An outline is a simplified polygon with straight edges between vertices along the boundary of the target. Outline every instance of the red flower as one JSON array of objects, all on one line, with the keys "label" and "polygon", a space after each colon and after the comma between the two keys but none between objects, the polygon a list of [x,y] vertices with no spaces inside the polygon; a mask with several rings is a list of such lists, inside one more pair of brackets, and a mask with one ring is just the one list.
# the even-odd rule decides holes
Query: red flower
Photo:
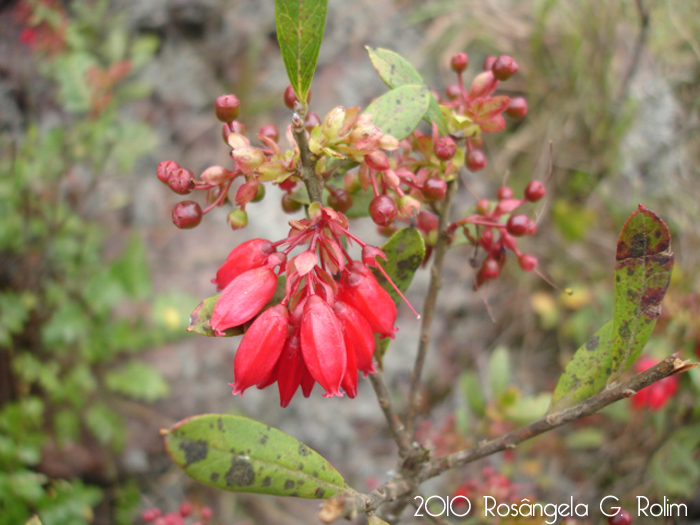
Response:
[{"label": "red flower", "polygon": [[270,241],[263,239],[253,239],[239,245],[231,252],[222,266],[218,270],[215,278],[211,282],[216,284],[219,291],[223,289],[235,278],[242,273],[246,271],[264,266],[268,258],[275,250]]},{"label": "red flower", "polygon": [[270,268],[262,267],[243,272],[230,282],[219,296],[213,311],[211,321],[211,327],[217,335],[221,335],[228,328],[239,326],[255,317],[270,300],[276,291],[278,281],[278,277]]},{"label": "red flower", "polygon": [[373,331],[383,337],[393,337],[396,330],[394,326],[397,316],[397,310],[396,305],[389,295],[379,284],[373,274],[365,265],[358,261],[354,261],[346,266],[342,274],[338,295],[338,299],[356,309],[369,323]]},{"label": "red flower", "polygon": [[321,385],[326,391],[326,396],[330,397],[335,395],[342,396],[340,392],[341,382],[345,374],[347,365],[347,353],[343,337],[342,327],[332,308],[319,295],[312,295],[306,300],[301,325],[301,347],[305,363],[313,379]]},{"label": "red flower", "polygon": [[[678,375],[672,375],[652,384],[638,392],[632,399],[634,408],[641,409],[646,405],[654,411],[660,410],[669,399],[674,396],[678,389],[679,379]],[[637,374],[652,367],[659,362],[651,357],[644,357],[639,359],[635,367]]]},{"label": "red flower", "polygon": [[232,385],[234,394],[241,393],[246,389],[265,380],[270,375],[282,352],[286,341],[289,317],[286,307],[280,304],[266,310],[260,315],[256,319],[245,333],[239,345],[234,361],[235,381]]},{"label": "red flower", "polygon": [[341,301],[337,301],[334,305],[333,308],[343,328],[344,340],[349,355],[352,353],[356,363],[356,368],[362,372],[365,377],[370,373],[375,372],[373,357],[376,345],[373,331],[369,323],[356,309]]}]

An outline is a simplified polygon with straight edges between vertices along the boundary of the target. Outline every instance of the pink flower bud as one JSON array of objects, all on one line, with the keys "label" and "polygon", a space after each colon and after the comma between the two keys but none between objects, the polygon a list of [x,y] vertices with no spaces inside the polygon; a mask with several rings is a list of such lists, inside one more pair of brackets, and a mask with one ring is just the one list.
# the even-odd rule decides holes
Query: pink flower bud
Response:
[{"label": "pink flower bud", "polygon": [[228,328],[239,326],[255,317],[270,300],[276,291],[278,279],[277,275],[270,269],[266,267],[262,267],[245,271],[232,280],[223,290],[217,301],[212,314],[211,327],[217,335],[221,335]]},{"label": "pink flower bud", "polygon": [[498,84],[498,82],[491,71],[484,71],[476,76],[473,81],[470,89],[469,96],[472,99],[488,96],[494,92]]},{"label": "pink flower bud", "polygon": [[226,260],[218,270],[216,276],[211,282],[217,285],[217,290],[221,290],[227,286],[232,280],[242,273],[246,271],[264,266],[268,258],[275,250],[270,241],[258,238],[247,241],[241,244],[231,251]]},{"label": "pink flower bud", "polygon": [[346,371],[347,361],[347,354],[340,323],[332,308],[319,295],[312,295],[306,300],[301,325],[301,346],[305,363],[313,379],[321,385],[326,391],[327,396],[342,395],[340,391],[340,385]]},{"label": "pink flower bud", "polygon": [[355,308],[369,323],[373,331],[383,337],[393,337],[396,330],[394,326],[397,316],[397,310],[396,305],[389,294],[380,286],[372,272],[361,262],[355,261],[346,266],[342,274],[337,299]]},{"label": "pink flower bud", "polygon": [[388,159],[382,151],[376,150],[364,156],[364,159],[367,165],[372,169],[379,171],[385,171],[390,168],[390,164]]},{"label": "pink flower bud", "polygon": [[235,382],[233,384],[233,395],[241,393],[248,388],[265,380],[270,374],[281,354],[286,340],[289,317],[285,306],[279,304],[266,310],[258,316],[245,333],[239,345],[234,361]]}]

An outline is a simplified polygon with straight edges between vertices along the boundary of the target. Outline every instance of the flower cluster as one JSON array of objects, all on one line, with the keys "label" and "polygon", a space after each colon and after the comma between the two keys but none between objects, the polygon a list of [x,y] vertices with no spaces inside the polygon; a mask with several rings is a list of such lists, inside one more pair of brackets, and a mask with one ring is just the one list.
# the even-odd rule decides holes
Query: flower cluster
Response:
[{"label": "flower cluster", "polygon": [[[655,411],[660,410],[670,398],[674,396],[678,390],[679,386],[679,377],[676,375],[672,375],[656,382],[641,390],[632,398],[633,408],[640,409],[647,406]],[[636,362],[635,367],[637,373],[642,372],[656,365],[658,361],[650,357],[643,357]]]},{"label": "flower cluster", "polygon": [[[316,382],[326,390],[326,396],[342,396],[341,389],[350,397],[356,396],[358,370],[365,375],[374,372],[375,333],[381,337],[394,337],[397,307],[388,293],[381,287],[369,267],[374,267],[383,272],[376,258],[385,258],[381,250],[366,244],[350,233],[346,217],[325,206],[313,205],[309,207],[310,218],[291,222],[289,237],[275,243],[262,239],[253,239],[236,247],[218,271],[214,282],[221,291],[211,318],[211,327],[218,336],[229,328],[246,325],[246,331],[239,345],[234,362],[235,382],[231,385],[235,395],[254,385],[263,388],[277,382],[282,406],[287,406],[300,385],[307,398]],[[353,241],[362,246],[362,260],[353,260],[342,245],[344,241],[349,244]],[[286,276],[282,300],[271,305],[283,275]],[[308,246],[302,252],[288,258],[291,250],[303,245]]]},{"label": "flower cluster", "polygon": [[[517,245],[517,238],[535,234],[537,230],[537,223],[525,214],[513,212],[526,202],[536,202],[543,198],[546,192],[542,182],[532,181],[525,187],[523,199],[515,199],[513,190],[508,186],[502,186],[497,193],[498,201],[494,207],[486,198],[476,202],[476,214],[465,217],[450,225],[448,231],[452,232],[462,226],[466,238],[475,246],[481,247],[487,254],[476,275],[475,285],[478,289],[485,281],[497,278],[506,260],[506,250],[512,250],[517,257],[521,269],[527,272],[536,271],[538,262],[536,257],[521,252]],[[476,226],[477,235],[471,233],[468,225]]]},{"label": "flower cluster", "polygon": [[158,507],[149,508],[143,511],[140,518],[146,523],[152,523],[155,525],[187,525],[192,520],[197,520],[190,523],[193,525],[204,525],[210,522],[213,515],[213,510],[209,507],[202,507],[197,509],[188,501],[183,501],[179,506],[178,510],[165,513]]}]

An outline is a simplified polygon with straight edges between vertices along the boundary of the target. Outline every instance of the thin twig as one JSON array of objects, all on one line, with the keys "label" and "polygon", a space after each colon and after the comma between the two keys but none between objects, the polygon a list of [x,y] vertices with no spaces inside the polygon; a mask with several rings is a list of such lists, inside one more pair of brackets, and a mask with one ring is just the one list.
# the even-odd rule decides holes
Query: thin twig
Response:
[{"label": "thin twig", "polygon": [[391,402],[390,395],[381,371],[369,375],[370,381],[375,391],[378,400],[394,438],[399,448],[399,454],[401,458],[407,457],[412,453],[412,449],[410,436],[395,411]]},{"label": "thin twig", "polygon": [[642,0],[637,0],[635,2],[639,16],[640,30],[633,50],[631,59],[622,81],[620,90],[618,94],[615,106],[619,112],[629,96],[631,82],[637,71],[647,36],[650,19],[648,11],[644,6]]},{"label": "thin twig", "polygon": [[405,498],[414,493],[421,482],[439,475],[450,469],[464,465],[501,451],[514,448],[518,444],[565,424],[594,414],[614,402],[632,396],[638,391],[673,374],[684,372],[699,365],[679,359],[675,353],[654,366],[632,377],[628,380],[611,387],[572,407],[544,417],[526,426],[492,440],[483,442],[475,447],[425,462],[421,470],[411,479],[399,475],[369,494],[349,493],[332,497],[323,503],[319,515],[327,523],[362,512],[374,511],[383,504]]},{"label": "thin twig", "polygon": [[449,238],[446,232],[452,200],[457,188],[456,178],[449,182],[445,199],[441,208],[438,228],[439,236],[434,249],[435,258],[431,270],[431,275],[428,292],[423,306],[421,327],[418,348],[411,376],[409,395],[408,413],[406,422],[407,433],[412,434],[414,420],[419,403],[419,390],[421,377],[428,346],[432,322],[437,302],[437,297],[441,284],[441,276],[444,257],[449,244]]},{"label": "thin twig", "polygon": [[301,175],[309,196],[310,202],[322,202],[323,180],[315,173],[315,160],[309,148],[308,141],[304,124],[304,108],[297,102],[292,118],[292,134],[300,150],[301,170]]}]

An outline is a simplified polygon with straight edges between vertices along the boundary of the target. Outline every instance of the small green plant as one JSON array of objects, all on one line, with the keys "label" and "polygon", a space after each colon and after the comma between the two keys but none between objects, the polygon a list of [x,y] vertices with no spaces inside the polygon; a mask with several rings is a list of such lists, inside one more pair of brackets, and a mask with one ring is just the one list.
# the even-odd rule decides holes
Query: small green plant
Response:
[{"label": "small green plant", "polygon": [[104,213],[89,211],[99,181],[131,170],[140,156],[155,145],[155,136],[145,124],[122,117],[118,110],[126,101],[148,94],[129,74],[149,61],[156,43],[151,39],[132,40],[120,16],[108,16],[108,2],[76,3],[68,13],[56,1],[28,0],[19,3],[14,15],[26,26],[21,39],[33,49],[46,77],[54,81],[65,121],[44,131],[31,124],[22,138],[0,136],[0,341],[0,523],[19,524],[37,514],[44,525],[91,523],[94,507],[102,498],[102,489],[79,480],[84,471],[68,471],[69,479],[52,478],[46,471],[47,454],[59,462],[70,444],[97,443],[90,450],[107,479],[113,477],[113,453],[122,450],[125,437],[125,422],[114,404],[122,398],[149,403],[169,395],[169,385],[158,371],[137,358],[139,352],[177,336],[177,310],[166,301],[153,297],[143,243],[135,231],[126,239],[120,256],[107,262],[102,254],[106,236],[99,220]]}]

